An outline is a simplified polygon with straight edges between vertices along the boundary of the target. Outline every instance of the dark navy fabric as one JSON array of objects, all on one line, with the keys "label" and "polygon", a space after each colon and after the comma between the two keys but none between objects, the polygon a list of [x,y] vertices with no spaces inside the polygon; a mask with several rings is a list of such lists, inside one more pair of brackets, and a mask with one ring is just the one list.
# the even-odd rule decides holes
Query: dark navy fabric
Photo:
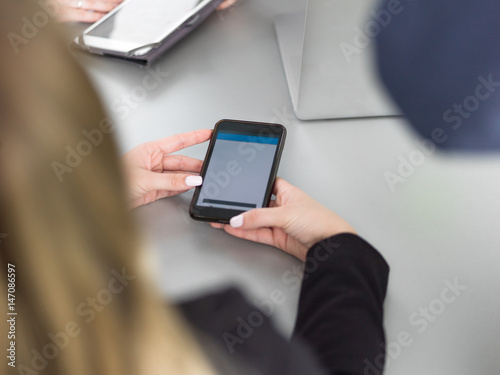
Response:
[{"label": "dark navy fabric", "polygon": [[383,81],[396,102],[408,118],[414,128],[424,137],[432,140],[442,149],[482,151],[500,150],[500,1],[488,0],[382,0],[381,10],[393,8],[396,1],[403,11],[392,15],[391,20],[376,36],[378,66]]}]

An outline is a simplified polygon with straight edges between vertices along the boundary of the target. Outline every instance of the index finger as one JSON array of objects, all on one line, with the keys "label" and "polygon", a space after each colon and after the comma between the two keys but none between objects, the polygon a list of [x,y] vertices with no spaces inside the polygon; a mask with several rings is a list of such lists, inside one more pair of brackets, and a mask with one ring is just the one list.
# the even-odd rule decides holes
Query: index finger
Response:
[{"label": "index finger", "polygon": [[84,0],[81,4],[81,9],[88,10],[90,10],[102,12],[108,12],[110,11],[120,4],[122,2],[119,0]]},{"label": "index finger", "polygon": [[175,152],[194,145],[205,142],[211,138],[212,133],[212,129],[201,129],[191,132],[178,134],[154,141],[155,145],[159,147],[165,153],[170,153]]}]

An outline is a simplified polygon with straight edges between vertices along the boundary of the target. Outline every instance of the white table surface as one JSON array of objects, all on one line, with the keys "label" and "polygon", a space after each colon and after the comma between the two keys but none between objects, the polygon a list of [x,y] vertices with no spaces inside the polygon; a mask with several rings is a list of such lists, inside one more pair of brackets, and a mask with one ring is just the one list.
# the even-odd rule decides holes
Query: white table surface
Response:
[{"label": "white table surface", "polygon": [[[123,153],[141,143],[181,132],[211,127],[222,118],[280,122],[288,128],[288,135],[279,174],[345,218],[384,255],[392,268],[385,308],[385,323],[390,352],[386,375],[500,374],[500,362],[497,354],[500,347],[500,298],[496,289],[500,284],[500,238],[498,230],[500,206],[500,157],[432,153],[402,182],[391,190],[384,176],[384,172],[397,172],[399,164],[418,148],[415,142],[418,138],[401,118],[391,118],[303,122],[296,119],[292,109],[273,27],[273,18],[276,14],[302,10],[304,0],[242,0],[238,6],[211,16],[201,27],[165,55],[150,70],[107,58],[77,55],[89,74],[116,124],[116,136]],[[192,193],[162,200],[138,209],[141,220],[155,247],[160,287],[165,295],[175,300],[230,285],[237,285],[250,299],[258,302],[269,298],[275,288],[286,295],[285,303],[277,306],[272,318],[282,333],[290,334],[296,313],[298,292],[282,281],[282,276],[300,263],[276,249],[234,238],[203,223],[191,220],[187,212]],[[467,287],[451,304],[442,301],[441,294],[447,283],[455,281]],[[167,75],[156,88],[144,89],[143,80],[152,70]],[[185,154],[203,159],[207,145],[186,149]],[[405,331],[411,343],[399,350],[395,343]],[[431,308],[431,317],[410,321],[425,308]]]}]

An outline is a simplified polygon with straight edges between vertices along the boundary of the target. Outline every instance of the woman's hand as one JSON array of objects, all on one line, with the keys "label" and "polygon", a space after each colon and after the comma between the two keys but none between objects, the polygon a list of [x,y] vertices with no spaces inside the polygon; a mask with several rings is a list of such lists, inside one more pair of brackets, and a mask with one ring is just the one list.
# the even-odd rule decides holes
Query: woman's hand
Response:
[{"label": "woman's hand", "polygon": [[230,7],[235,4],[238,0],[225,0],[218,6],[217,10],[224,10]]},{"label": "woman's hand", "polygon": [[199,175],[202,165],[202,161],[185,156],[169,154],[193,145],[205,142],[211,138],[212,129],[204,129],[187,133],[179,134],[156,141],[145,143],[134,148],[123,156],[125,171],[129,184],[130,197],[132,201],[132,206],[135,207],[152,202],[158,199],[175,195],[185,192],[195,186],[201,185],[202,179]]},{"label": "woman's hand", "polygon": [[282,179],[277,177],[273,190],[276,200],[270,202],[272,207],[256,209],[246,212],[232,218],[229,225],[210,223],[215,228],[222,228],[228,233],[237,237],[274,246],[304,261],[308,250],[317,242],[334,235],[342,233],[356,233],[354,229],[345,221],[337,215],[317,202],[305,193]]},{"label": "woman's hand", "polygon": [[[100,19],[110,11],[123,2],[123,0],[60,0],[58,1],[61,6],[58,13],[58,17],[61,22],[79,22],[92,23],[97,21]],[[218,6],[217,10],[223,10],[228,8],[237,2],[237,0],[225,0]]]},{"label": "woman's hand", "polygon": [[61,22],[80,22],[93,23],[100,19],[110,11],[123,2],[123,0],[59,0],[60,8],[58,13],[58,17]]}]

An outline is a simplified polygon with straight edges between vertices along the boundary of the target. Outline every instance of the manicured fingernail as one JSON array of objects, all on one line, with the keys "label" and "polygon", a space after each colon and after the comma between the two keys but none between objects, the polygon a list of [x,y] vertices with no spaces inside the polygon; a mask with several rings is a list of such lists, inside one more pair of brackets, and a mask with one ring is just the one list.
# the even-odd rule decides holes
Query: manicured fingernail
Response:
[{"label": "manicured fingernail", "polygon": [[236,228],[241,227],[243,224],[243,215],[239,215],[234,217],[233,216],[230,220],[230,223],[231,227]]},{"label": "manicured fingernail", "polygon": [[191,187],[196,186],[200,186],[202,183],[202,177],[200,176],[188,176],[187,178],[186,176],[185,182],[186,186],[190,186]]}]

